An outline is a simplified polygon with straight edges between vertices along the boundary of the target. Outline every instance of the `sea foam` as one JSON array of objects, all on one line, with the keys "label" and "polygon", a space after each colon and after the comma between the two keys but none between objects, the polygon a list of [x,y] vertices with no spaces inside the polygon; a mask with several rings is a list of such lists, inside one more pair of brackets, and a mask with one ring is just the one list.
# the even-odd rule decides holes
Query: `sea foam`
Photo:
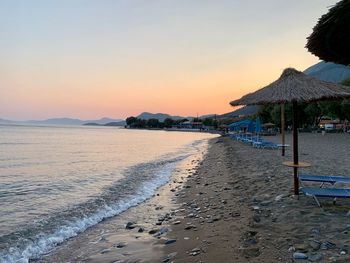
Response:
[{"label": "sea foam", "polygon": [[[37,259],[41,256],[47,253],[59,244],[70,238],[75,236],[84,231],[88,228],[95,225],[105,219],[111,217],[115,216],[130,208],[139,204],[152,197],[157,189],[168,182],[176,166],[177,162],[170,162],[165,164],[160,170],[153,174],[153,179],[142,183],[137,190],[136,194],[127,199],[125,198],[113,204],[106,205],[91,215],[69,222],[50,234],[37,235],[34,239],[27,240],[26,244],[23,248],[19,247],[10,247],[7,252],[0,254],[0,263],[27,263],[31,259]],[[178,162],[181,159],[177,158]]]}]

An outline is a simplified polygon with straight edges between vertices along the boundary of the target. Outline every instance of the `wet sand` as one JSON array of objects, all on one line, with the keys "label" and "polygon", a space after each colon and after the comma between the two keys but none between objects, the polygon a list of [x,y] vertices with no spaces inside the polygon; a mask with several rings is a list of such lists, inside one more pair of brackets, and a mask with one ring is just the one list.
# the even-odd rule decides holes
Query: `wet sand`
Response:
[{"label": "wet sand", "polygon": [[[299,200],[294,197],[292,189],[292,169],[281,164],[292,159],[292,149],[288,147],[285,158],[276,150],[256,149],[226,137],[211,139],[209,150],[203,161],[198,156],[185,164],[188,168],[176,174],[170,183],[160,189],[158,195],[139,206],[130,209],[119,216],[105,221],[63,244],[38,262],[239,262],[350,262],[349,249],[350,241],[350,200],[338,200],[335,206],[330,199],[320,200],[324,208],[320,209],[311,197],[300,196]],[[299,139],[300,151],[300,161],[310,162],[313,166],[305,172],[327,175],[350,175],[350,134],[301,134]],[[308,256],[308,260],[292,259],[296,251]],[[135,222],[133,229],[125,229],[126,222]],[[276,136],[266,138],[278,142],[280,138]],[[287,135],[287,143],[291,144],[291,135]]]}]

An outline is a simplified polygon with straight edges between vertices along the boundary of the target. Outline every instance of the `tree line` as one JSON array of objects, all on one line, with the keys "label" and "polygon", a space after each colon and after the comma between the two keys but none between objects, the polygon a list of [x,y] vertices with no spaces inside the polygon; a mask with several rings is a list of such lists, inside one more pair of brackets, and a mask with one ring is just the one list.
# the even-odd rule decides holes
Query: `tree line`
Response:
[{"label": "tree line", "polygon": [[[159,129],[176,127],[180,128],[181,126],[184,122],[188,122],[189,120],[185,118],[185,119],[176,120],[169,118],[167,118],[163,121],[159,121],[158,119],[152,118],[147,120],[138,118],[133,116],[126,118],[126,124],[131,128],[146,128]],[[218,127],[218,121],[212,118],[207,118],[203,119],[197,118],[193,118],[192,122],[200,123],[204,126],[208,126],[216,128]]]},{"label": "tree line", "polygon": [[[327,117],[334,119],[338,119],[341,121],[350,121],[350,100],[346,100],[342,101],[324,101],[309,103],[300,103],[298,107],[298,118],[299,116],[300,127],[305,128],[313,128],[318,127],[322,118]],[[281,115],[280,105],[266,105],[262,106],[258,114],[261,118],[264,123],[270,122],[280,126],[281,118],[280,113]],[[292,125],[292,106],[290,102],[285,105],[285,116],[286,126]],[[350,86],[350,79],[348,79],[344,81],[341,83],[346,86]]]},{"label": "tree line", "polygon": [[[311,129],[318,127],[322,118],[327,117],[334,119],[338,119],[341,121],[350,121],[350,99],[343,101],[324,101],[309,103],[300,103],[298,109],[300,128]],[[180,128],[183,123],[189,121],[188,119],[175,120],[167,117],[164,121],[160,121],[157,119],[150,119],[146,120],[131,116],[126,119],[126,124],[132,128],[154,128],[159,129],[176,127]],[[250,118],[255,119],[258,115],[264,123],[273,123],[279,128],[281,124],[281,115],[280,105],[272,104],[261,106],[260,111],[255,115]],[[238,118],[230,118],[217,120],[213,117],[204,119],[198,118],[193,118],[192,122],[200,122],[203,126],[212,127],[216,130],[221,124],[226,124],[226,125],[239,120]],[[292,106],[290,102],[285,105],[285,125],[287,127],[292,125]],[[340,83],[350,88],[350,78]]]}]

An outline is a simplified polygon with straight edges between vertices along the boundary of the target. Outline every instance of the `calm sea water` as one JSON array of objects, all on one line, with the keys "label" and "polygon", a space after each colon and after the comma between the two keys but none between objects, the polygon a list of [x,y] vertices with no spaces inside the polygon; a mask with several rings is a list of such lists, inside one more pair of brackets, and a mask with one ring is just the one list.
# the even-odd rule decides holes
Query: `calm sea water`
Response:
[{"label": "calm sea water", "polygon": [[30,259],[38,258],[58,244],[111,216],[116,216],[131,207],[141,203],[152,196],[156,189],[168,182],[177,164],[186,158],[203,150],[207,145],[207,141],[216,135],[199,133],[129,130],[104,127],[54,127],[10,126],[0,125],[0,262],[26,262]]}]

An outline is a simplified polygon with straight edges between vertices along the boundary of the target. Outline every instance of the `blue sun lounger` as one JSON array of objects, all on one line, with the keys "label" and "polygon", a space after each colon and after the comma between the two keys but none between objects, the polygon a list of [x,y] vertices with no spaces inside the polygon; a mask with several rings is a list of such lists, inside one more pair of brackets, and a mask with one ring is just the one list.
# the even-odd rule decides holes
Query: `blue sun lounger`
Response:
[{"label": "blue sun lounger", "polygon": [[299,176],[299,180],[301,181],[318,182],[322,183],[320,187],[322,187],[324,183],[328,183],[333,185],[337,183],[350,183],[350,177],[346,176],[326,176],[316,175],[304,174],[300,174]]},{"label": "blue sun lounger", "polygon": [[350,198],[350,189],[327,188],[317,188],[303,187],[299,189],[302,192],[306,195],[308,196],[312,196],[315,200],[317,203],[320,208],[321,206],[321,205],[318,200],[317,197],[336,198]]}]

